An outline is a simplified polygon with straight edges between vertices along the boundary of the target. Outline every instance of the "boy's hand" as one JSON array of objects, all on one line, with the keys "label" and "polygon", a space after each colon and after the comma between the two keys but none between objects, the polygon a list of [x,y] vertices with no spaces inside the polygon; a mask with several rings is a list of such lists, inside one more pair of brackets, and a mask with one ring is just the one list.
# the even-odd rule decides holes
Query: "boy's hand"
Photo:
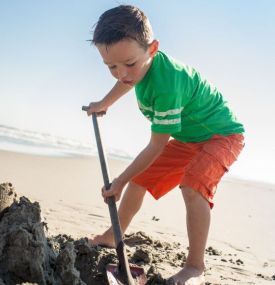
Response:
[{"label": "boy's hand", "polygon": [[90,106],[84,106],[83,105],[82,110],[87,111],[87,115],[89,116],[93,114],[91,113],[97,113],[97,116],[101,116],[105,115],[107,111],[107,107],[104,106],[102,102],[103,101],[99,101],[97,102],[92,102],[88,105]]},{"label": "boy's hand", "polygon": [[120,198],[121,196],[121,194],[125,185],[125,183],[124,183],[117,178],[116,178],[112,181],[111,188],[108,190],[107,191],[105,187],[102,188],[102,197],[104,198],[104,202],[107,203],[107,198],[112,196],[116,197],[115,198],[116,203]]}]

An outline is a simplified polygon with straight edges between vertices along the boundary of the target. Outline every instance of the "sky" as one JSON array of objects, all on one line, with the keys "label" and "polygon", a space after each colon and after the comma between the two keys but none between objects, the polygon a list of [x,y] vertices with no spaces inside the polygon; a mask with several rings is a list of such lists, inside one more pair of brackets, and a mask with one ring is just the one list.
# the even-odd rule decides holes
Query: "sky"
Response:
[{"label": "sky", "polygon": [[[106,10],[121,4],[132,4],[142,9],[149,18],[153,27],[155,37],[160,41],[160,49],[181,61],[195,68],[221,91],[238,118],[244,124],[246,131],[246,146],[238,161],[231,169],[232,174],[245,178],[275,183],[275,168],[274,164],[275,152],[275,130],[274,126],[275,100],[275,0],[217,0],[123,1],[100,0],[102,1],[74,0],[45,1],[37,0],[0,0],[0,124],[79,140],[85,142],[95,143],[91,120],[81,110],[81,106],[101,99],[111,88],[115,82],[102,60],[97,50],[88,40],[92,38],[92,30],[100,15]],[[145,147],[150,138],[150,124],[138,110],[134,92],[131,91],[110,108],[106,116],[100,120],[100,126],[105,146],[120,149],[134,156]]]}]

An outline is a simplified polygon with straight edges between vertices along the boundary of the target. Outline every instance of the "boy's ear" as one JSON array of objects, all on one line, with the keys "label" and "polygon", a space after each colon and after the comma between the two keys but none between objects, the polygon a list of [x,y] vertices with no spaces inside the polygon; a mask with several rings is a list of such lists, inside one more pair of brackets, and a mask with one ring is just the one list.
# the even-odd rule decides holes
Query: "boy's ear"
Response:
[{"label": "boy's ear", "polygon": [[149,51],[150,57],[151,57],[153,58],[157,52],[159,47],[159,41],[157,40],[153,40],[153,41],[149,46]]}]

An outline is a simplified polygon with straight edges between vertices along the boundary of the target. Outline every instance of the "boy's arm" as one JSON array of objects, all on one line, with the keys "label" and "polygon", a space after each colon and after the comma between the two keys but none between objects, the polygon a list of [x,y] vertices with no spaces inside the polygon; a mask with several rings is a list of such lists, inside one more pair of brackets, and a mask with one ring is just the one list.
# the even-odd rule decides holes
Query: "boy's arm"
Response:
[{"label": "boy's arm", "polygon": [[110,91],[103,99],[97,102],[93,102],[89,104],[89,109],[87,110],[87,114],[89,117],[92,113],[96,112],[97,113],[103,112],[106,112],[108,108],[109,107],[121,97],[124,95],[134,87],[127,84],[125,84],[119,81],[117,81],[113,88]]},{"label": "boy's arm", "polygon": [[112,181],[111,189],[107,191],[104,189],[102,194],[106,201],[106,197],[114,196],[116,197],[116,201],[120,199],[121,193],[124,187],[131,179],[139,174],[149,167],[162,152],[168,141],[170,137],[170,134],[165,134],[155,133],[151,132],[151,138],[149,143],[134,160],[119,177],[118,177]]}]

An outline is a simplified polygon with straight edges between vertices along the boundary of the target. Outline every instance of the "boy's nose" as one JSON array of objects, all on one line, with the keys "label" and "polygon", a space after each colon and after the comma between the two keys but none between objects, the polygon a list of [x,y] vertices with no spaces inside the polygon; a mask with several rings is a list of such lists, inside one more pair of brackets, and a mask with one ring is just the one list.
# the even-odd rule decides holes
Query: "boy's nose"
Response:
[{"label": "boy's nose", "polygon": [[127,71],[124,69],[119,69],[118,72],[118,79],[121,80],[127,76]]}]

